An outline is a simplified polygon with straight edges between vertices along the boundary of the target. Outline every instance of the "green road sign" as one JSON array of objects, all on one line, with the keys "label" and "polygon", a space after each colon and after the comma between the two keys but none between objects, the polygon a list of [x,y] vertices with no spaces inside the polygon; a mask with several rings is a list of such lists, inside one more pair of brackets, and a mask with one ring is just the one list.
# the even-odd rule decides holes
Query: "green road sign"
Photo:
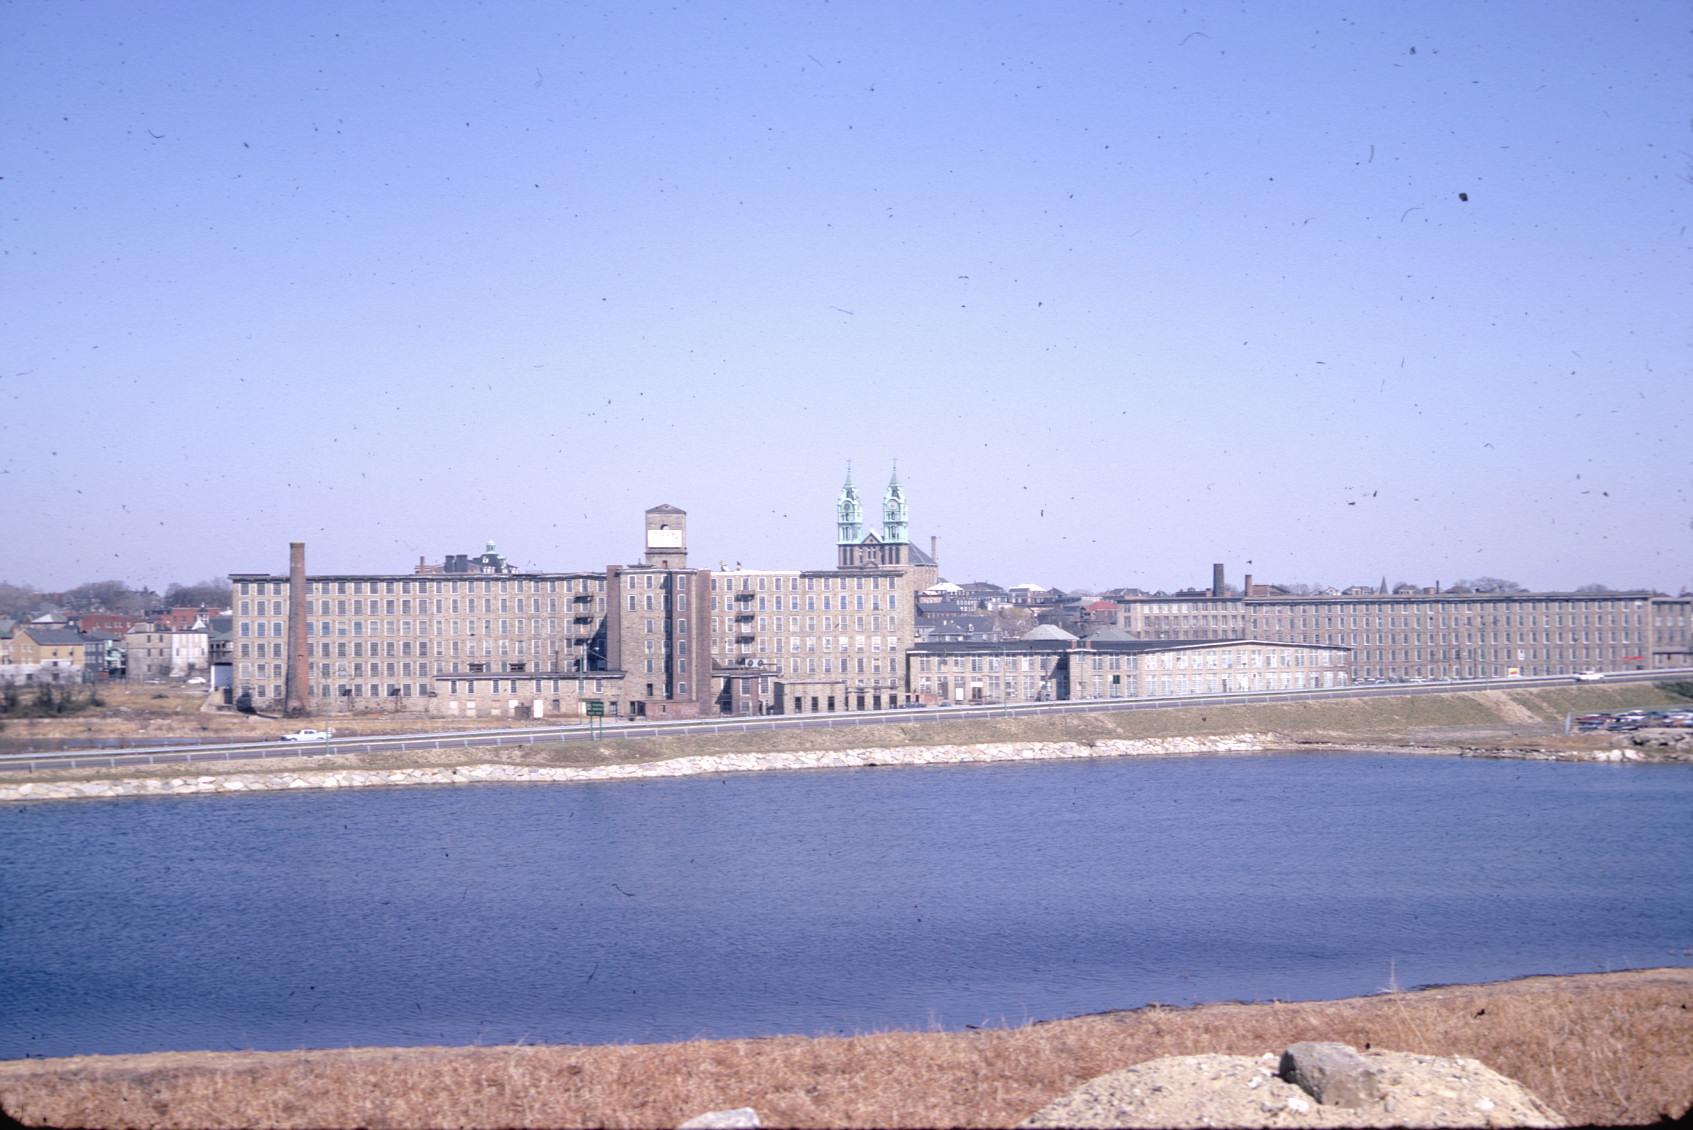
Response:
[{"label": "green road sign", "polygon": [[587,700],[586,705],[586,712],[589,717],[603,717],[605,714],[605,703],[601,700]]}]

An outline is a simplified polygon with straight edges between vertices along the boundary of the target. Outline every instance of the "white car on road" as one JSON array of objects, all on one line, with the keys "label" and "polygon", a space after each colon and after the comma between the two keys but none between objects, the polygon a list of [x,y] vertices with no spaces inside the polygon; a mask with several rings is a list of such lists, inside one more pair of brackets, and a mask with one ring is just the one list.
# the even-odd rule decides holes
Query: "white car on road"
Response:
[{"label": "white car on road", "polygon": [[327,741],[333,737],[333,730],[320,730],[307,728],[282,736],[280,740],[287,742],[314,742]]}]

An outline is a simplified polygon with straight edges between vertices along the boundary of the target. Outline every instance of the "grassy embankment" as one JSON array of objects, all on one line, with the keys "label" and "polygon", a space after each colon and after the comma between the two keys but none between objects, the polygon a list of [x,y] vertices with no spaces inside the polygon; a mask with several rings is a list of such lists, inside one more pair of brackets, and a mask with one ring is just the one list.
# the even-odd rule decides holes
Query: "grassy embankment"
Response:
[{"label": "grassy embankment", "polygon": [[1520,1081],[1575,1124],[1638,1124],[1684,1115],[1693,1101],[1693,969],[1672,969],[1441,988],[1336,1001],[1146,1009],[984,1031],[870,1034],[849,1038],[786,1037],[658,1045],[376,1049],[258,1053],[179,1053],[0,1063],[0,1107],[24,1123],[113,1127],[670,1126],[705,1110],[752,1106],[769,1126],[1010,1126],[1092,1077],[1160,1056],[1206,1053],[1258,1055],[1307,1038],[1477,1060]]},{"label": "grassy embankment", "polygon": [[[880,725],[809,729],[779,728],[742,733],[689,733],[659,738],[618,738],[615,723],[606,728],[606,740],[469,749],[306,756],[281,745],[274,760],[195,763],[194,774],[247,773],[272,769],[392,768],[487,763],[581,766],[648,762],[698,754],[1063,741],[1087,743],[1101,740],[1273,733],[1282,744],[1327,743],[1373,748],[1462,744],[1582,749],[1608,746],[1614,734],[1561,735],[1566,714],[1687,702],[1690,696],[1666,684],[1597,685],[1234,706],[1203,705],[1185,708],[934,721],[911,720]],[[43,771],[8,779],[57,780],[182,775],[182,764],[147,767]],[[177,715],[161,712],[149,718],[148,734],[187,733],[200,715],[176,701]],[[363,720],[369,732],[393,731],[373,720]],[[338,735],[349,731],[341,720],[334,720]],[[118,698],[118,709],[135,709]]]}]

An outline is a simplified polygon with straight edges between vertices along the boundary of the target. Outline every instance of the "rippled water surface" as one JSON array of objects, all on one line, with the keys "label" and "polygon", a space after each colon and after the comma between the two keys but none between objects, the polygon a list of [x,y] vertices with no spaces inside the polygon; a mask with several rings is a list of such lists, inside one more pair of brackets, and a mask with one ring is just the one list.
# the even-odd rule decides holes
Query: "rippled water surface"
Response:
[{"label": "rippled water surface", "polygon": [[1265,756],[806,772],[574,786],[489,786],[35,804],[0,809],[0,1057],[169,1049],[616,1041],[1008,1023],[1166,1001],[1334,997],[1405,985],[1693,962],[1693,770],[1684,767],[1575,765],[1360,755]]}]

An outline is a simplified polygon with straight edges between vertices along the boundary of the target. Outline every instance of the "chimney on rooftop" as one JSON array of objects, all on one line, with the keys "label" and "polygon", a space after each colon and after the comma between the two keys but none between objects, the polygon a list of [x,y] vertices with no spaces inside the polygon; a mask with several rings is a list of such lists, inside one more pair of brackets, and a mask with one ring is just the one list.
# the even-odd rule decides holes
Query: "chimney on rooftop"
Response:
[{"label": "chimney on rooftop", "polygon": [[1253,595],[1253,578],[1251,574],[1245,574],[1243,581],[1243,596],[1249,597]]},{"label": "chimney on rooftop", "polygon": [[1214,563],[1211,593],[1212,597],[1222,597],[1224,593],[1224,563]]},{"label": "chimney on rooftop", "polygon": [[309,669],[307,637],[305,547],[304,542],[290,542],[290,559],[288,618],[288,661],[286,671],[284,713],[290,717],[306,714],[309,695]]},{"label": "chimney on rooftop", "polygon": [[930,557],[938,566],[938,536],[931,535],[931,544]]}]

